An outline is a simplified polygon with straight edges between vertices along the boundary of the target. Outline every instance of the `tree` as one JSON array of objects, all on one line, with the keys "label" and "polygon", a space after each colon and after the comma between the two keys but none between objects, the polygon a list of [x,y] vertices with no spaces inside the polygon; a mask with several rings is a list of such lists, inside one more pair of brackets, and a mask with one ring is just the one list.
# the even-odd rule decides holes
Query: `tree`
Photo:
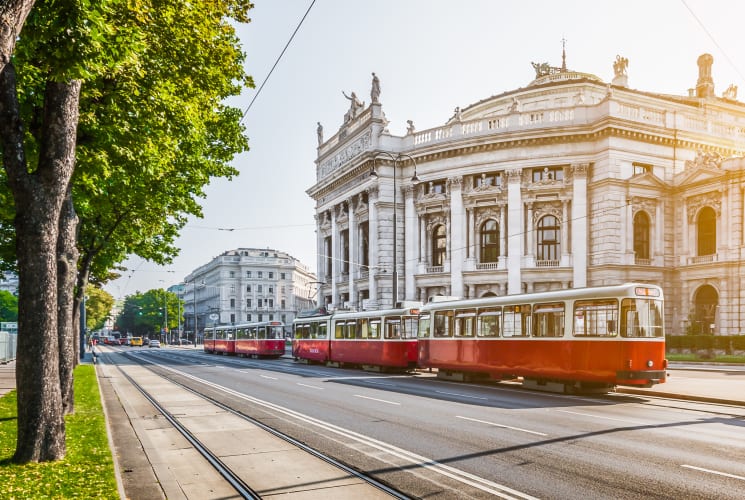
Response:
[{"label": "tree", "polygon": [[10,292],[1,289],[0,294],[0,321],[5,322],[16,322],[18,318],[18,298]]},{"label": "tree", "polygon": [[86,328],[89,332],[103,328],[107,319],[109,319],[114,302],[114,297],[106,291],[96,286],[90,286],[86,288],[86,298],[85,302],[86,314]]},{"label": "tree", "polygon": [[[74,365],[78,304],[84,293],[90,272],[101,282],[111,276],[112,268],[130,252],[165,262],[177,252],[172,243],[187,214],[200,214],[197,199],[212,175],[234,175],[227,163],[235,153],[247,147],[241,131],[239,111],[220,105],[221,98],[236,92],[241,83],[251,83],[242,73],[242,53],[235,48],[236,35],[226,19],[247,21],[248,0],[196,1],[185,4],[176,1],[64,0],[43,3],[29,12],[32,1],[10,0],[0,7],[0,130],[3,166],[13,203],[13,232],[19,277],[19,340],[16,369],[18,392],[18,435],[15,462],[54,460],[65,456],[63,413],[71,408],[72,369]],[[202,50],[202,42],[207,42],[206,57],[188,59],[189,66],[180,61]],[[122,202],[107,214],[98,200],[112,201]],[[76,269],[80,269],[73,301],[71,281]],[[99,224],[84,241],[85,228]],[[79,229],[81,238],[76,248],[74,236]],[[77,160],[78,174],[72,179]]]},{"label": "tree", "polygon": [[[171,330],[179,324],[178,313],[183,310],[183,301],[175,294],[159,288],[142,293],[139,292],[126,298],[119,316],[117,317],[116,322],[121,331],[134,334],[136,336],[147,336],[156,339],[164,326]],[[167,308],[167,323],[164,315]]]}]

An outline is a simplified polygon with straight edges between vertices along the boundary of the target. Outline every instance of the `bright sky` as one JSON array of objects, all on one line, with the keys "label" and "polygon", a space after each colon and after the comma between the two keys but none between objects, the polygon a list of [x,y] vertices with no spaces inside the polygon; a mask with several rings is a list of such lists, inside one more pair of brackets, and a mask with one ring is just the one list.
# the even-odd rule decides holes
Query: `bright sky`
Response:
[{"label": "bright sky", "polygon": [[203,219],[190,221],[178,242],[181,252],[172,265],[160,267],[136,257],[124,262],[130,271],[105,287],[115,298],[177,284],[192,271],[227,250],[243,247],[270,248],[288,253],[316,271],[314,203],[304,192],[315,184],[316,122],[323,123],[326,139],[337,131],[350,104],[341,93],[353,91],[369,105],[371,72],[378,74],[382,90],[380,99],[392,134],[403,135],[409,118],[419,131],[443,125],[458,105],[462,108],[485,98],[527,85],[536,76],[530,62],[547,62],[553,66],[561,66],[561,39],[566,39],[567,68],[593,74],[609,82],[613,77],[612,64],[618,54],[628,58],[629,87],[645,91],[683,95],[695,85],[698,73],[696,58],[706,52],[714,56],[712,72],[717,96],[733,83],[740,87],[739,100],[745,101],[745,57],[742,32],[745,3],[734,0],[627,0],[621,3],[592,0],[366,0],[255,0],[251,23],[238,29],[247,55],[246,68],[257,84],[231,103],[245,111],[311,4],[311,10],[245,117],[251,150],[233,160],[241,175],[231,181],[219,180],[208,186]]}]

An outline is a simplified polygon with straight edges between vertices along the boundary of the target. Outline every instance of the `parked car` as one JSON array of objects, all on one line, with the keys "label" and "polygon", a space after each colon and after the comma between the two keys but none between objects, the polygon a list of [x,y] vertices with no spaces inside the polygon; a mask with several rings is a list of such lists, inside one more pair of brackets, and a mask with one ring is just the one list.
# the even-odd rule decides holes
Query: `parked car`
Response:
[{"label": "parked car", "polygon": [[148,346],[150,341],[148,337],[144,337],[143,340],[143,346]]},{"label": "parked car", "polygon": [[141,337],[131,337],[130,344],[132,346],[139,346],[139,347],[143,346],[143,338]]},{"label": "parked car", "polygon": [[160,348],[160,344],[159,340],[157,340],[153,339],[149,341],[149,347],[151,348],[155,347]]}]

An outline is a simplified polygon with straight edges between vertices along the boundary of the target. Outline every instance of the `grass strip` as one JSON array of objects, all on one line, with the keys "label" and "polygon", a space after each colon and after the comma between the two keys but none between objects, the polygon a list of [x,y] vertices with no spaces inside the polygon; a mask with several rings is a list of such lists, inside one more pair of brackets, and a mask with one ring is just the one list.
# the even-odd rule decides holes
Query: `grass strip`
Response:
[{"label": "grass strip", "polygon": [[0,495],[4,499],[59,499],[82,498],[119,499],[113,461],[107,438],[105,417],[103,412],[94,365],[81,364],[74,371],[75,413],[66,417],[66,435],[67,455],[62,461],[18,465],[10,462],[16,448],[17,423],[16,392],[12,391],[0,399]]}]

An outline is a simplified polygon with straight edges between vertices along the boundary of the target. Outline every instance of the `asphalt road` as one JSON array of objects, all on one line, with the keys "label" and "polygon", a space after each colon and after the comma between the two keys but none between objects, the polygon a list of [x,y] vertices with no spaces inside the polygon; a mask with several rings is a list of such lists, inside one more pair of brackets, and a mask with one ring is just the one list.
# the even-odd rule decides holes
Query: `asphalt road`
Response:
[{"label": "asphalt road", "polygon": [[[246,413],[360,469],[369,471],[413,496],[431,498],[487,498],[497,496],[516,498],[741,498],[745,485],[745,407],[662,399],[647,395],[615,394],[599,398],[530,392],[509,384],[464,384],[436,380],[431,374],[389,375],[298,364],[288,359],[255,360],[210,356],[196,350],[163,349],[138,351],[138,355],[170,366],[167,375],[195,385],[202,381],[228,389],[245,395],[240,398],[220,396]],[[741,377],[714,372],[671,370],[671,378],[715,385],[722,379],[741,381]]]}]

